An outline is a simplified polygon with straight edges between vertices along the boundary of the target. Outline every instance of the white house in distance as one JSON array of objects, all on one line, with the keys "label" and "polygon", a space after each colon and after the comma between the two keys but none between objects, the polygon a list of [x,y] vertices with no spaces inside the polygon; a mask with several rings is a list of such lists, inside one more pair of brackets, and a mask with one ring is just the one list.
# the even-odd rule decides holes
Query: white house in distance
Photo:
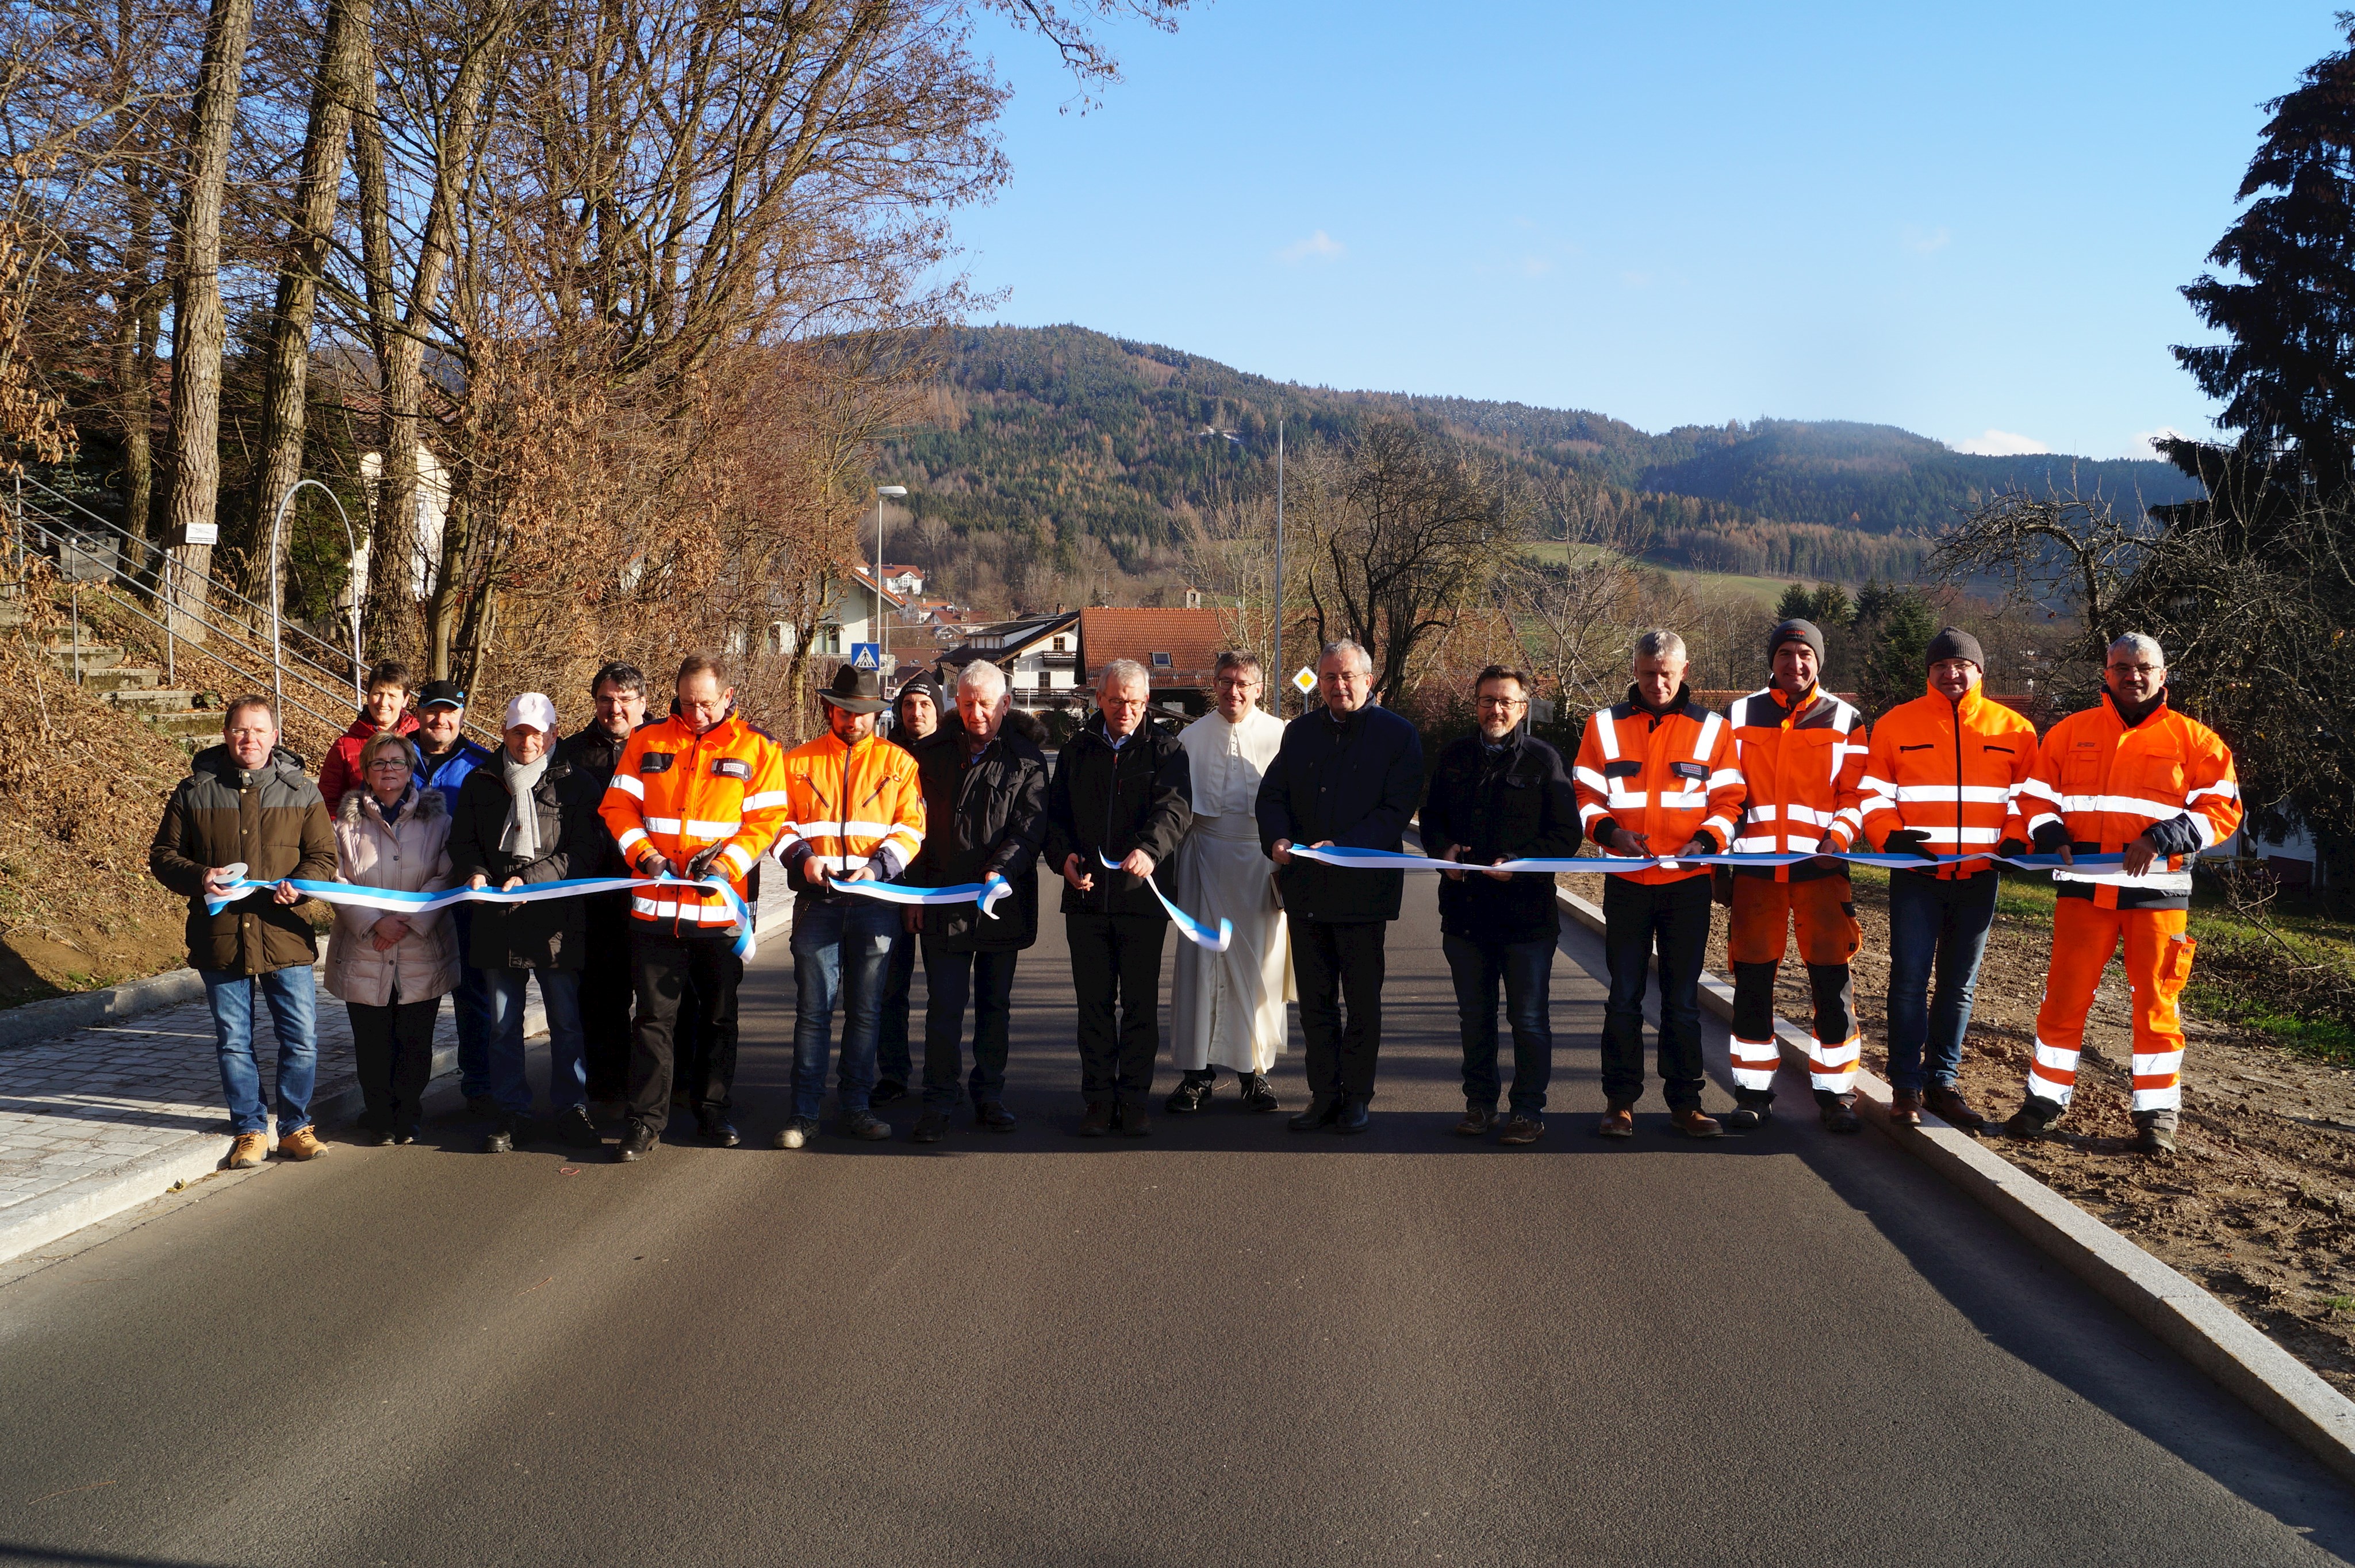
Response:
[{"label": "white house in distance", "polygon": [[[419,485],[416,497],[416,555],[410,567],[413,596],[421,601],[432,595],[441,562],[442,543],[451,495],[451,473],[430,447],[419,446]],[[356,604],[365,603],[369,582],[372,527],[360,533],[346,588],[337,606],[348,614]],[[362,453],[360,465],[370,523],[378,499],[383,464],[381,453]]]},{"label": "white house in distance", "polygon": [[966,665],[984,658],[997,665],[1007,676],[1014,705],[1028,713],[1058,707],[1084,708],[1079,657],[1079,612],[1059,612],[1021,617],[982,626],[962,645],[941,656],[940,666],[944,680],[955,680]]},{"label": "white house in distance", "polygon": [[[931,635],[907,628],[902,620],[908,601],[890,586],[890,579],[879,592],[869,575],[865,562],[855,566],[835,599],[820,615],[813,631],[813,657],[848,657],[856,644],[888,640],[896,654],[903,645],[929,648],[932,641]],[[770,630],[771,651],[786,656],[794,651],[794,629],[791,622],[773,621]]]}]

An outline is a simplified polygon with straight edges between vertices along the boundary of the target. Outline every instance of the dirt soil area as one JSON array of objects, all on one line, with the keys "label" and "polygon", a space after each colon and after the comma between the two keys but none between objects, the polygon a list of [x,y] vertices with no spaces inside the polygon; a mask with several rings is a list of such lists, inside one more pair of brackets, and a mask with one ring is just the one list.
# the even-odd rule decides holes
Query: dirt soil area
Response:
[{"label": "dirt soil area", "polygon": [[[2073,1101],[2054,1140],[2025,1144],[1991,1135],[1987,1145],[2207,1288],[2345,1392],[2355,1395],[2355,1071],[2196,1015],[2188,1002],[2179,1153],[2170,1160],[2130,1153],[2128,987],[2114,961],[2092,1008]],[[2021,1102],[2049,956],[2051,891],[2040,878],[2008,881],[1980,976],[1961,1081],[1966,1100],[1992,1120],[2009,1115]],[[1865,943],[1853,969],[1866,1066],[1885,1077],[1888,873],[1860,868],[1853,881]],[[1776,1011],[1806,1028],[1813,1007],[1794,951],[1778,976]],[[1718,910],[1710,953],[1711,968],[1725,976],[1725,911]]]}]

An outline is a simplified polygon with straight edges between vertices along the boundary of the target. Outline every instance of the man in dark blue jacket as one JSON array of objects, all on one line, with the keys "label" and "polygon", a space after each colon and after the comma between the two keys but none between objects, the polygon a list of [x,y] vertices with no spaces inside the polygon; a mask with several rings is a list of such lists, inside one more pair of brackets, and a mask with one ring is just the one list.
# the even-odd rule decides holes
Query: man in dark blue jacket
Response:
[{"label": "man in dark blue jacket", "polygon": [[[490,976],[470,961],[474,906],[462,904],[451,911],[460,960],[460,980],[452,994],[462,1090],[471,1113],[489,1119],[498,1113],[491,1090],[492,992]],[[453,807],[468,774],[492,761],[492,752],[463,735],[467,693],[452,680],[427,682],[419,692],[416,733],[411,737],[419,751],[418,782],[420,789],[435,789]]]},{"label": "man in dark blue jacket", "polygon": [[[1553,880],[1550,875],[1448,871],[1438,891],[1444,947],[1455,989],[1463,1045],[1465,1113],[1454,1130],[1464,1136],[1482,1136],[1493,1128],[1499,1096],[1497,1003],[1500,981],[1515,1047],[1510,1115],[1498,1136],[1501,1144],[1525,1146],[1541,1136],[1552,1050],[1550,1024],[1550,976],[1560,929]],[[1450,743],[1440,758],[1420,816],[1425,854],[1477,867],[1519,859],[1565,858],[1574,853],[1582,837],[1575,793],[1558,750],[1525,732],[1529,677],[1517,668],[1491,665],[1476,678],[1477,732]]]},{"label": "man in dark blue jacket", "polygon": [[1386,923],[1400,916],[1404,873],[1333,867],[1293,856],[1291,847],[1348,847],[1398,851],[1423,790],[1423,758],[1420,733],[1404,717],[1371,705],[1371,659],[1360,644],[1345,640],[1327,644],[1318,657],[1318,691],[1324,706],[1292,721],[1258,794],[1256,814],[1263,848],[1277,864],[1276,883],[1285,912],[1302,1018],[1311,1104],[1289,1123],[1295,1132],[1329,1127],[1345,1134],[1367,1130],[1379,1052]]}]

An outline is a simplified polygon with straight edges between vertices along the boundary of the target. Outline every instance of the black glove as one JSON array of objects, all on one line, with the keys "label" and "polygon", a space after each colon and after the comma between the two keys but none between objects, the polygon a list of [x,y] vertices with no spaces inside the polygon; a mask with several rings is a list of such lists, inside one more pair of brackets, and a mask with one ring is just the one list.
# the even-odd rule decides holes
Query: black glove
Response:
[{"label": "black glove", "polygon": [[640,874],[650,879],[676,876],[675,867],[661,853],[650,849],[637,859],[635,866]]},{"label": "black glove", "polygon": [[1927,835],[1924,831],[1901,827],[1888,833],[1882,840],[1882,852],[1888,854],[1908,854],[1934,863],[1940,858],[1927,847]]},{"label": "black glove", "polygon": [[2038,827],[2031,835],[2035,847],[2039,852],[2048,854],[2055,853],[2071,843],[2066,826],[2059,822],[2050,822]]},{"label": "black glove", "polygon": [[714,844],[698,852],[689,861],[684,875],[686,880],[692,881],[700,881],[709,874],[709,869],[720,853],[725,845]]},{"label": "black glove", "polygon": [[2025,856],[2029,852],[2030,845],[2016,837],[2006,837],[1998,844],[1996,852],[1999,857],[2015,858]]}]

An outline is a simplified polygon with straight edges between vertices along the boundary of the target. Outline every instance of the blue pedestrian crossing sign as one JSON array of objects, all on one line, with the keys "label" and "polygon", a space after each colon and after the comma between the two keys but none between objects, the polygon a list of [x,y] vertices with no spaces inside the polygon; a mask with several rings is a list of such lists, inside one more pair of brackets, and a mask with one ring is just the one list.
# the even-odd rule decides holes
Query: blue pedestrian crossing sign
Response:
[{"label": "blue pedestrian crossing sign", "polygon": [[879,643],[853,643],[850,664],[857,669],[880,670],[882,651]]}]

